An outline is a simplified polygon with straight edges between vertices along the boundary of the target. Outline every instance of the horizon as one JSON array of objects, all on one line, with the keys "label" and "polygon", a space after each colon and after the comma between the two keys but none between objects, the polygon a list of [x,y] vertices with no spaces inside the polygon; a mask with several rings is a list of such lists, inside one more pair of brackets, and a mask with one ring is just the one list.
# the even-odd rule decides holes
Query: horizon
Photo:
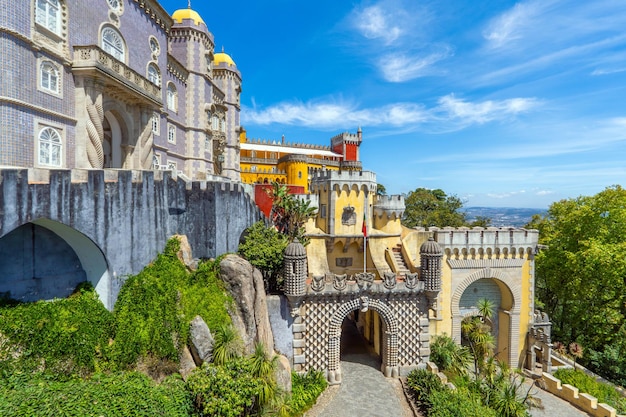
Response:
[{"label": "horizon", "polygon": [[[192,2],[191,7],[200,14],[215,37],[215,51],[223,50],[233,58],[243,78],[241,122],[250,137],[293,142],[327,145],[334,134],[364,130],[360,154],[364,169],[374,172],[390,194],[405,194],[418,188],[441,189],[473,206],[531,208],[546,208],[555,201],[597,193],[612,185],[625,182],[626,97],[626,10],[620,2],[604,0],[588,3],[565,0],[479,3],[394,0],[302,3],[277,0],[258,3],[249,1],[237,4]],[[169,13],[188,6],[185,0],[164,0],[160,2]]]}]

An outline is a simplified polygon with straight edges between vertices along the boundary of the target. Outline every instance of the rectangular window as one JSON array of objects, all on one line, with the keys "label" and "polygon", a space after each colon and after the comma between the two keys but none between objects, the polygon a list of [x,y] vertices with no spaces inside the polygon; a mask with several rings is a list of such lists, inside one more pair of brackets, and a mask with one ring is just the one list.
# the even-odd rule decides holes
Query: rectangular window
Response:
[{"label": "rectangular window", "polygon": [[169,124],[168,127],[168,142],[174,144],[176,143],[176,126]]},{"label": "rectangular window", "polygon": [[160,134],[160,117],[158,113],[154,112],[152,118],[151,122],[152,124],[152,132],[157,135]]},{"label": "rectangular window", "polygon": [[320,217],[322,218],[326,218],[326,211],[327,207],[326,204],[321,204],[320,207]]}]

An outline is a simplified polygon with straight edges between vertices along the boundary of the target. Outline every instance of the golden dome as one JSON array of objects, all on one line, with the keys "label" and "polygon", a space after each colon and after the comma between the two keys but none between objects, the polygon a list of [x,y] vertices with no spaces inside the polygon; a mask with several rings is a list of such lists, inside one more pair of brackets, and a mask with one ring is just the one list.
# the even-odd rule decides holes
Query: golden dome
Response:
[{"label": "golden dome", "polygon": [[227,54],[222,51],[223,52],[215,53],[214,56],[214,65],[216,66],[222,63],[225,63],[229,65],[227,66],[236,66],[236,65],[233,59]]},{"label": "golden dome", "polygon": [[183,19],[192,19],[197,26],[201,23],[206,24],[198,13],[190,8],[186,9],[180,9],[174,12],[172,16],[173,20],[178,23],[183,23]]}]

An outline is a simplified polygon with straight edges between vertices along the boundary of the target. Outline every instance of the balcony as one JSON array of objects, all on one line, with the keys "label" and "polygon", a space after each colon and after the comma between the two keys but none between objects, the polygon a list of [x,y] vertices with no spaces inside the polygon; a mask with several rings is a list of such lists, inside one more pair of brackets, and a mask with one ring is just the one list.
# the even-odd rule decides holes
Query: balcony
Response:
[{"label": "balcony", "polygon": [[85,46],[74,46],[73,73],[79,75],[91,76],[95,78],[104,85],[104,89],[109,93],[116,94],[121,94],[127,101],[137,103],[147,102],[151,104],[162,105],[162,95],[161,88],[150,81],[126,65],[104,51],[96,45],[89,45]]}]

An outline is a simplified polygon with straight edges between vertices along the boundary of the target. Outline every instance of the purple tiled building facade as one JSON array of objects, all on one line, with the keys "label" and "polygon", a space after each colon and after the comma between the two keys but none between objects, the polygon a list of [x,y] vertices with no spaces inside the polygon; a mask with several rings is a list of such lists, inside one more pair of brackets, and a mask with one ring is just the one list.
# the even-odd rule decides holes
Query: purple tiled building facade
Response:
[{"label": "purple tiled building facade", "polygon": [[109,168],[132,169],[169,169],[195,180],[223,178],[240,181],[239,149],[241,75],[228,54],[214,52],[214,39],[201,17],[191,9],[180,9],[171,16],[155,0],[27,0],[16,2],[0,0],[0,130],[0,167],[33,167],[55,169],[96,169]]}]

